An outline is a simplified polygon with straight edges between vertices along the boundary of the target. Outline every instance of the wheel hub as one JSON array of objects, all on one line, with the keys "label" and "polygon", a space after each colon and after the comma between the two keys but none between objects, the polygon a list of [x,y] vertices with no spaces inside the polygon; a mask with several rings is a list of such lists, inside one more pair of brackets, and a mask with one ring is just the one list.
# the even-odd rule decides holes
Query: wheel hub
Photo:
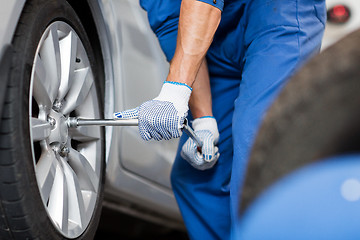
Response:
[{"label": "wheel hub", "polygon": [[66,145],[68,141],[68,128],[66,118],[64,115],[53,110],[51,110],[49,115],[48,116],[49,121],[52,126],[52,128],[51,132],[49,136],[49,144],[52,144],[57,143],[61,145]]}]

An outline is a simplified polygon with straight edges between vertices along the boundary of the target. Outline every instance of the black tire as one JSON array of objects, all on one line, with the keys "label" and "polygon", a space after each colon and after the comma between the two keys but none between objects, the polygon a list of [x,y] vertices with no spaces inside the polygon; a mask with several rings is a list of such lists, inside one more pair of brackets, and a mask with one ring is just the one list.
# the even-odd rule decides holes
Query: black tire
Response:
[{"label": "black tire", "polygon": [[[91,68],[96,80],[98,98],[102,104],[102,95],[100,91],[103,78],[97,68],[99,64],[94,57],[92,48],[81,23],[75,12],[65,0],[28,0],[25,5],[16,30],[12,43],[15,52],[12,59],[9,82],[8,82],[0,129],[0,239],[68,239],[58,231],[50,219],[42,201],[35,174],[31,145],[29,121],[29,100],[30,82],[35,53],[41,37],[47,27],[54,21],[63,21],[70,25],[81,39],[91,64]],[[100,216],[103,195],[104,175],[104,136],[103,129],[101,129],[101,168],[99,189],[93,214],[85,230],[74,239],[92,239],[95,234]]]},{"label": "black tire", "polygon": [[262,124],[254,144],[251,154],[241,199],[241,213],[245,210],[253,200],[275,181],[298,168],[326,157],[342,153],[359,152],[360,148],[360,65],[360,50],[359,46],[360,38],[360,31],[356,31],[320,54],[307,63],[287,84],[269,110]]}]

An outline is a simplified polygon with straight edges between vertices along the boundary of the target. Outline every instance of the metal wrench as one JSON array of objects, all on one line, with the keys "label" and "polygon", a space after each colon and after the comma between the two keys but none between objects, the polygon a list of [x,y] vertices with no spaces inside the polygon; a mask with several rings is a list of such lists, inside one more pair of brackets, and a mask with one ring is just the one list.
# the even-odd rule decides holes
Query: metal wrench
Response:
[{"label": "metal wrench", "polygon": [[[67,124],[69,128],[76,128],[80,126],[138,126],[138,119],[88,119],[84,119],[73,117],[69,117],[67,121]],[[199,152],[201,152],[202,146],[203,144],[199,137],[195,134],[194,130],[188,125],[188,121],[185,117],[184,122],[182,129],[191,139],[193,139],[197,146]]]}]

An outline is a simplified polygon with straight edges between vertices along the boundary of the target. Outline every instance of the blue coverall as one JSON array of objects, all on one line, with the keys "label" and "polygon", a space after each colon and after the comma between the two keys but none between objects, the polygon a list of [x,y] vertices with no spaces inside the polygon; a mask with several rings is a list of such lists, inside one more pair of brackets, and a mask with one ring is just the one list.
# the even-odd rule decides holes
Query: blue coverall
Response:
[{"label": "blue coverall", "polygon": [[[248,156],[258,128],[266,110],[286,81],[302,63],[320,48],[326,17],[325,0],[230,0],[226,1],[218,0],[199,0],[215,6],[223,11],[221,21],[206,57],[209,69],[214,117],[217,121],[220,135],[218,146],[221,154],[217,164],[210,170],[200,171],[193,168],[180,156],[181,147],[188,138],[185,134],[181,137],[178,153],[173,166],[171,177],[172,186],[186,226],[191,239],[230,239],[231,228],[236,225],[240,191],[247,163]],[[157,36],[167,59],[171,60],[175,51],[178,22],[181,0],[140,0],[141,6],[147,11],[150,25]],[[236,228],[233,228],[233,239],[236,235]]]}]

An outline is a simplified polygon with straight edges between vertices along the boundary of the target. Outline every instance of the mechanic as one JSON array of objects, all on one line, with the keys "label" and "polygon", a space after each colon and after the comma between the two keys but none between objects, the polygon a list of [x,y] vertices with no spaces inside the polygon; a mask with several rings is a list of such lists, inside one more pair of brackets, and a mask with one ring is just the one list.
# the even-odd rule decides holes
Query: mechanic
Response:
[{"label": "mechanic", "polygon": [[137,108],[113,114],[117,118],[139,118],[139,133],[144,140],[164,140],[180,137],[182,125],[190,107],[189,119],[196,133],[204,143],[200,154],[193,140],[182,134],[179,148],[173,167],[171,177],[172,186],[190,238],[195,239],[224,239],[237,238],[235,224],[237,219],[239,196],[251,146],[264,113],[288,78],[312,55],[319,50],[326,20],[325,0],[320,0],[228,0],[140,0],[141,6],[147,11],[150,24],[170,64],[170,70],[159,94],[155,99],[145,102]]}]

